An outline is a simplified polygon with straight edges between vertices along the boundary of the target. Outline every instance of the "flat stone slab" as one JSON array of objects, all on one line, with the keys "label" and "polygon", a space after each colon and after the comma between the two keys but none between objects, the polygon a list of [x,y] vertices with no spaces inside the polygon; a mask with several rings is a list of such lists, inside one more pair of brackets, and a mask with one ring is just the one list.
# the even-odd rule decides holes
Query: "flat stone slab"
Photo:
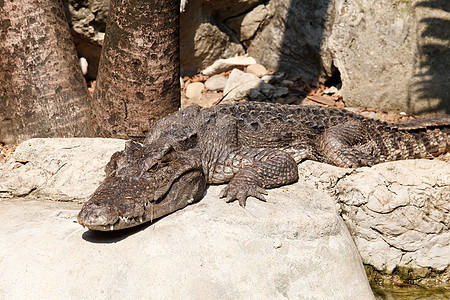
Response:
[{"label": "flat stone slab", "polygon": [[16,150],[13,158],[6,163],[0,164],[0,198],[25,197],[47,199],[61,201],[76,201],[83,202],[88,200],[95,190],[105,178],[104,168],[113,153],[124,149],[126,140],[97,138],[35,138],[21,143]]},{"label": "flat stone slab", "polygon": [[344,223],[336,213],[333,200],[325,194],[318,195],[305,189],[303,182],[269,192],[267,204],[250,197],[246,209],[242,209],[237,203],[228,204],[217,198],[222,186],[209,187],[207,194],[200,202],[163,218],[152,224],[117,232],[96,232],[85,229],[76,223],[76,216],[82,205],[75,203],[64,203],[17,199],[0,199],[0,226],[2,230],[0,237],[0,299],[16,299],[33,297],[44,299],[121,299],[143,298],[152,299],[351,299],[374,299],[358,253]]}]

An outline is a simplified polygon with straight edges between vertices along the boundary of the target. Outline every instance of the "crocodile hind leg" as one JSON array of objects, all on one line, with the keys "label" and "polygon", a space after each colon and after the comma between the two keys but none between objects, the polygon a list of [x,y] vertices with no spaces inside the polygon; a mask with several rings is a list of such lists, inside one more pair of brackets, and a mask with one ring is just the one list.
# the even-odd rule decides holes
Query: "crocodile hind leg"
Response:
[{"label": "crocodile hind leg", "polygon": [[324,131],[320,139],[320,146],[322,154],[326,162],[337,166],[354,168],[364,166],[371,166],[380,162],[380,161],[374,154],[378,148],[374,140],[370,136],[367,129],[367,126],[361,121],[354,120],[333,126]]},{"label": "crocodile hind leg", "polygon": [[272,188],[287,184],[294,182],[298,179],[298,169],[295,160],[288,154],[282,151],[274,149],[244,149],[232,155],[235,161],[230,164],[235,165],[240,164],[240,167],[232,178],[229,183],[222,191],[220,195],[221,198],[226,197],[227,202],[238,200],[240,205],[245,207],[247,197],[253,196],[261,200],[265,201],[264,195],[267,194],[265,188]]}]

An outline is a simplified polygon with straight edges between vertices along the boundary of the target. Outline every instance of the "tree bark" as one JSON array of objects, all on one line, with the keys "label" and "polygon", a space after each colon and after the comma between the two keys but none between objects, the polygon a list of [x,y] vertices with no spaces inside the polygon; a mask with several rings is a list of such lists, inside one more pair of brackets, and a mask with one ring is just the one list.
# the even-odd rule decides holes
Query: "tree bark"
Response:
[{"label": "tree bark", "polygon": [[90,99],[86,84],[81,72],[75,50],[63,11],[61,2],[57,0],[46,1],[42,0],[0,1],[0,143],[17,143],[33,137],[57,137],[90,136],[92,132],[92,125],[90,117]]},{"label": "tree bark", "polygon": [[179,0],[127,0],[123,1],[111,0],[104,45],[102,51],[93,104],[95,134],[106,137],[127,138],[142,140],[155,121],[178,109],[180,105],[179,64]]}]

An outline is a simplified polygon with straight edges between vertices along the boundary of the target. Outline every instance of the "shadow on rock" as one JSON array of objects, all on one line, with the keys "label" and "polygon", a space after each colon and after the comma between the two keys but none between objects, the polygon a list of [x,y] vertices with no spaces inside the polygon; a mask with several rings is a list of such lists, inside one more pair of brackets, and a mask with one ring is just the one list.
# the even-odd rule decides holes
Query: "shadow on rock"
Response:
[{"label": "shadow on rock", "polygon": [[421,1],[415,6],[419,9],[426,10],[433,10],[433,14],[427,13],[427,17],[420,19],[421,34],[421,38],[418,45],[419,57],[418,66],[419,70],[416,75],[418,80],[413,90],[418,94],[418,101],[428,101],[428,108],[424,108],[417,113],[450,113],[450,73],[449,69],[450,63],[450,49],[448,45],[450,41],[450,31],[442,28],[450,28],[450,21],[444,17],[450,13],[450,1],[446,0],[431,0],[429,1]]},{"label": "shadow on rock", "polygon": [[82,238],[87,241],[93,243],[99,243],[108,244],[120,242],[128,237],[148,228],[149,227],[156,224],[159,220],[155,220],[152,222],[147,222],[137,226],[120,230],[112,231],[102,231],[90,230],[90,229],[86,231],[82,234]]}]

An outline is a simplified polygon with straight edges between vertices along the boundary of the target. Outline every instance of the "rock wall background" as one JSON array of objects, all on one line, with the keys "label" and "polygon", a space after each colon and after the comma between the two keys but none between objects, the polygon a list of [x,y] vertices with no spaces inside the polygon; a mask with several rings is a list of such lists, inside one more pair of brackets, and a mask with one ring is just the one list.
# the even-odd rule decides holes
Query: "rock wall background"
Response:
[{"label": "rock wall background", "polygon": [[[309,78],[321,77],[328,80],[333,74],[342,81],[342,93],[347,106],[376,107],[381,110],[402,111],[418,114],[450,113],[450,24],[450,2],[446,0],[382,0],[378,1],[362,0],[349,1],[341,0],[232,0],[228,1],[210,0],[182,0],[181,29],[181,56],[182,74],[192,74],[220,59],[247,53],[272,71],[283,71],[290,75],[297,75]],[[108,5],[108,0],[66,0],[67,10],[79,54],[87,58],[90,64],[89,77],[94,78],[103,39]]]}]

